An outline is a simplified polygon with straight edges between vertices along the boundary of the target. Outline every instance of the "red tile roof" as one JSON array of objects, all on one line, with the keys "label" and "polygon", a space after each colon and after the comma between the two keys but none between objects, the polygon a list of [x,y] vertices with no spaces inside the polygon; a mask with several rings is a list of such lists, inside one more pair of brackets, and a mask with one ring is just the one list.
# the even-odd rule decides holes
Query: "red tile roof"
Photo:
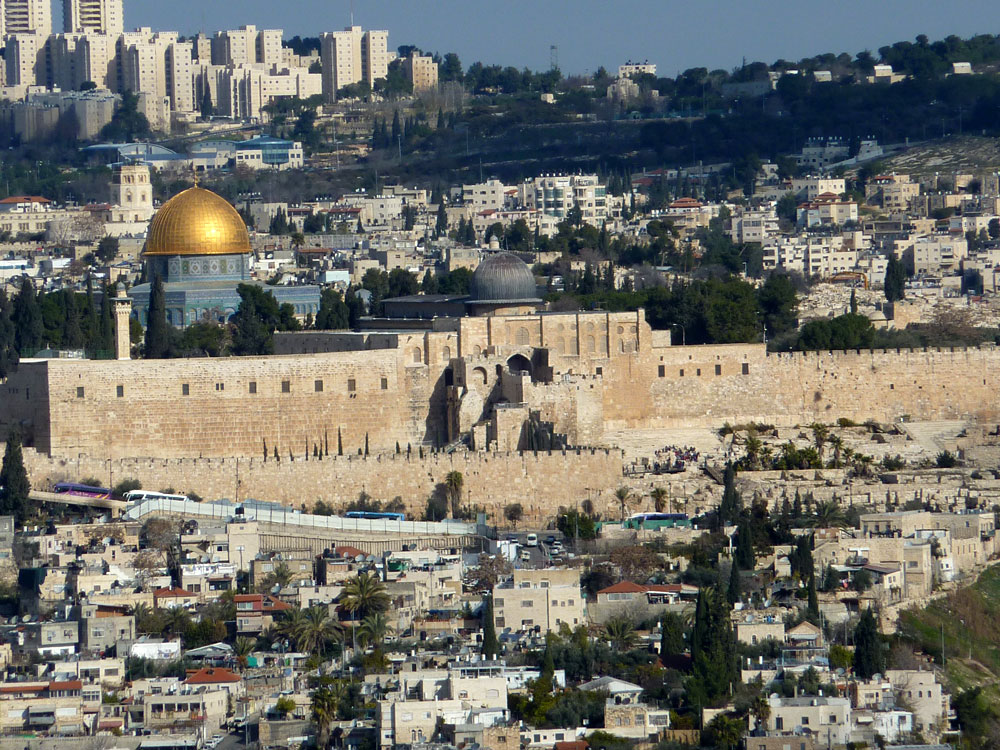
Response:
[{"label": "red tile roof", "polygon": [[82,681],[78,680],[73,681],[51,682],[48,685],[48,691],[82,690]]},{"label": "red tile roof", "polygon": [[0,204],[15,204],[27,202],[34,203],[51,203],[51,200],[48,199],[41,196],[29,196],[24,195],[20,196],[13,196],[0,200]]},{"label": "red tile roof", "polygon": [[216,684],[240,682],[241,677],[228,669],[215,667],[207,667],[196,671],[189,675],[185,681],[186,684]]},{"label": "red tile roof", "polygon": [[643,593],[648,589],[645,587],[630,581],[623,581],[596,592],[599,594],[622,593]]}]

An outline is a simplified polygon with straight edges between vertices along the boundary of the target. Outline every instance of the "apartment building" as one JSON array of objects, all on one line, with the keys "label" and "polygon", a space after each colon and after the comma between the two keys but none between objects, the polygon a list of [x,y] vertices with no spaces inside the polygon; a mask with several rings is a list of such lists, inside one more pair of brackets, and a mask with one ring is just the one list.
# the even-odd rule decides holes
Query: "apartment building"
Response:
[{"label": "apartment building", "polygon": [[52,25],[51,0],[0,0],[0,36],[25,34],[41,36],[43,40],[52,33]]},{"label": "apartment building", "polygon": [[439,72],[437,64],[430,55],[420,55],[414,51],[402,61],[404,74],[412,84],[414,93],[419,93],[425,91],[432,91],[437,89]]},{"label": "apartment building", "polygon": [[535,630],[542,633],[557,630],[563,623],[572,628],[584,622],[584,603],[580,588],[579,569],[550,568],[539,570],[515,570],[512,579],[493,587],[493,606],[494,624],[498,631],[514,632]]},{"label": "apartment building", "polygon": [[394,56],[388,49],[388,31],[382,30],[363,31],[360,26],[351,26],[342,31],[321,33],[322,92],[327,101],[334,101],[338,90],[350,84],[364,82],[371,86],[380,78],[384,78],[388,72],[388,66]]},{"label": "apartment building", "polygon": [[282,63],[282,30],[258,30],[254,25],[245,25],[236,30],[226,30],[217,32],[211,43],[211,58],[214,65],[235,66],[254,64],[264,65],[267,69]]},{"label": "apartment building", "polygon": [[[461,192],[461,199],[464,205],[471,206],[474,211],[495,210],[503,210],[506,206],[509,188],[499,180],[493,179],[482,183],[469,185],[462,185]],[[512,189],[516,194],[516,189]]]},{"label": "apartment building", "polygon": [[101,702],[101,686],[84,686],[80,680],[67,681],[0,683],[0,733],[5,734],[30,731],[66,735],[87,733],[91,720],[84,707],[97,711]]},{"label": "apartment building", "polygon": [[801,736],[807,733],[815,738],[818,744],[827,747],[846,744],[850,739],[852,710],[849,699],[837,697],[801,697],[785,698],[773,693],[769,698],[770,714],[766,721],[766,728],[769,733],[793,734]]},{"label": "apartment building", "polygon": [[844,178],[834,178],[818,176],[808,176],[799,178],[792,178],[791,183],[791,190],[798,200],[806,202],[812,202],[817,200],[819,196],[827,193],[839,196],[846,191],[846,182]]},{"label": "apartment building", "polygon": [[123,33],[124,29],[124,21],[123,0],[63,0],[63,28],[66,33],[90,33],[106,35],[113,38]]},{"label": "apartment building", "polygon": [[841,226],[847,223],[856,223],[858,219],[858,206],[856,202],[850,201],[841,201],[835,193],[822,193],[813,201],[806,202],[799,205],[797,211],[797,225],[801,228],[812,228],[826,226]]},{"label": "apartment building", "polygon": [[524,207],[541,211],[545,215],[564,221],[572,209],[577,208],[581,211],[584,222],[598,226],[608,218],[609,214],[605,185],[601,184],[597,175],[545,175],[527,180],[519,185],[519,200]]},{"label": "apartment building", "polygon": [[893,248],[894,255],[905,263],[909,272],[913,274],[949,274],[958,270],[961,264],[968,256],[968,243],[964,236],[950,233],[912,237],[895,241]]},{"label": "apartment building", "polygon": [[871,204],[878,205],[886,211],[891,212],[905,212],[909,210],[912,202],[920,193],[919,183],[912,181],[908,175],[902,174],[878,175],[870,180],[866,187],[866,200]]}]

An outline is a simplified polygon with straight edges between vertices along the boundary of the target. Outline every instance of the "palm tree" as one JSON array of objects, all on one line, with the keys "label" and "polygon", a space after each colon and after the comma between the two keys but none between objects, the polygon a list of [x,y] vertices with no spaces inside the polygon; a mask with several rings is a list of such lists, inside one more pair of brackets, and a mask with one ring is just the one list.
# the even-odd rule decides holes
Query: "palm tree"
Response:
[{"label": "palm tree", "polygon": [[656,512],[663,512],[668,507],[669,497],[669,493],[666,488],[657,486],[653,488],[650,493],[650,496],[654,504],[654,508]]},{"label": "palm tree", "polygon": [[176,636],[183,634],[191,624],[191,618],[186,610],[179,606],[167,608],[163,624],[164,632]]},{"label": "palm tree", "polygon": [[296,250],[301,248],[305,243],[305,238],[303,233],[296,231],[291,234],[291,244]]},{"label": "palm tree", "polygon": [[747,436],[745,443],[745,452],[748,465],[748,469],[752,471],[759,470],[760,466],[760,453],[763,445],[761,440],[755,434],[751,433]]},{"label": "palm tree", "polygon": [[254,650],[256,644],[254,640],[246,637],[237,637],[234,644],[233,652],[241,669],[245,669],[248,665],[248,659],[250,655]]},{"label": "palm tree", "polygon": [[364,618],[358,629],[358,637],[361,643],[377,647],[383,642],[391,629],[391,627],[383,613],[374,613]]},{"label": "palm tree", "polygon": [[337,718],[339,709],[339,702],[330,687],[320,687],[313,692],[311,703],[311,715],[317,729],[317,747],[321,749],[326,748],[328,741],[329,726]]},{"label": "palm tree", "polygon": [[813,433],[813,436],[819,458],[821,462],[825,445],[829,437],[829,429],[827,426],[820,423],[813,423],[810,427]]},{"label": "palm tree", "polygon": [[833,468],[837,469],[841,468],[841,460],[844,448],[843,440],[840,436],[834,435],[829,438],[829,443],[833,448]]},{"label": "palm tree", "polygon": [[353,619],[363,619],[375,613],[381,613],[388,609],[390,602],[390,598],[386,591],[385,586],[375,572],[367,573],[362,572],[347,582],[341,595],[341,604],[345,611],[351,613]]},{"label": "palm tree", "polygon": [[152,609],[146,602],[139,602],[131,607],[131,614],[133,615],[137,632],[143,633],[147,633],[151,632],[151,620],[155,614]]},{"label": "palm tree", "polygon": [[460,510],[461,495],[464,482],[464,478],[462,472],[454,470],[445,475],[445,484],[451,505],[452,513],[452,518],[458,518]]},{"label": "palm tree", "polygon": [[737,746],[745,731],[745,726],[743,722],[737,719],[730,718],[724,714],[719,714],[709,723],[708,727],[712,732],[715,738],[715,746],[724,750],[729,750]]},{"label": "palm tree", "polygon": [[750,708],[750,714],[754,716],[757,724],[757,728],[766,729],[766,725],[771,713],[770,705],[768,699],[762,695],[758,695],[752,702]]},{"label": "palm tree", "polygon": [[341,628],[338,622],[331,617],[328,607],[321,605],[317,605],[305,610],[302,622],[299,627],[296,636],[296,644],[298,649],[306,653],[323,653],[331,643],[339,639],[341,635]]},{"label": "palm tree", "polygon": [[631,489],[625,486],[620,486],[615,492],[615,498],[619,501],[621,510],[621,520],[624,521],[626,516],[626,510],[629,503],[632,499],[632,493]]},{"label": "palm tree", "polygon": [[845,514],[841,506],[836,500],[831,499],[821,501],[816,505],[814,517],[811,520],[811,525],[820,528],[843,527],[847,527],[847,522]]},{"label": "palm tree", "polygon": [[628,652],[635,644],[636,640],[635,625],[628,617],[617,617],[608,621],[605,625],[604,630],[604,634],[614,649],[619,652]]},{"label": "palm tree", "polygon": [[293,608],[284,612],[279,620],[275,624],[273,628],[276,634],[294,644],[297,643],[298,636],[305,622],[305,611],[300,608]]}]

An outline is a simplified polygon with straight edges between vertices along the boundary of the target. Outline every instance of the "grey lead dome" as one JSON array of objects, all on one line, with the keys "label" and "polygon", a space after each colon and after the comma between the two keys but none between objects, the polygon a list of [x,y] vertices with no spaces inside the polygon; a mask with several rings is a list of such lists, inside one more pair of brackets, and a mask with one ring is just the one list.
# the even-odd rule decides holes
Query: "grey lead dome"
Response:
[{"label": "grey lead dome", "polygon": [[510,253],[503,252],[491,256],[482,261],[476,269],[472,280],[471,299],[477,302],[504,302],[537,300],[536,286],[534,277],[527,265],[518,257]]}]

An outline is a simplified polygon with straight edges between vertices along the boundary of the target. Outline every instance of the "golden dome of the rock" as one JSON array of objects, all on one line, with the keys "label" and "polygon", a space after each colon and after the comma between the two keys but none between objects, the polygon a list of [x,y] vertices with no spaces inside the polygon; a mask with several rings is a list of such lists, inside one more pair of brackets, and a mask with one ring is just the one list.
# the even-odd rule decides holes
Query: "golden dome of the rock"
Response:
[{"label": "golden dome of the rock", "polygon": [[231,204],[219,195],[200,187],[191,187],[170,198],[157,212],[150,223],[144,254],[150,256],[208,255],[242,254],[251,252],[247,228],[241,216]]}]

